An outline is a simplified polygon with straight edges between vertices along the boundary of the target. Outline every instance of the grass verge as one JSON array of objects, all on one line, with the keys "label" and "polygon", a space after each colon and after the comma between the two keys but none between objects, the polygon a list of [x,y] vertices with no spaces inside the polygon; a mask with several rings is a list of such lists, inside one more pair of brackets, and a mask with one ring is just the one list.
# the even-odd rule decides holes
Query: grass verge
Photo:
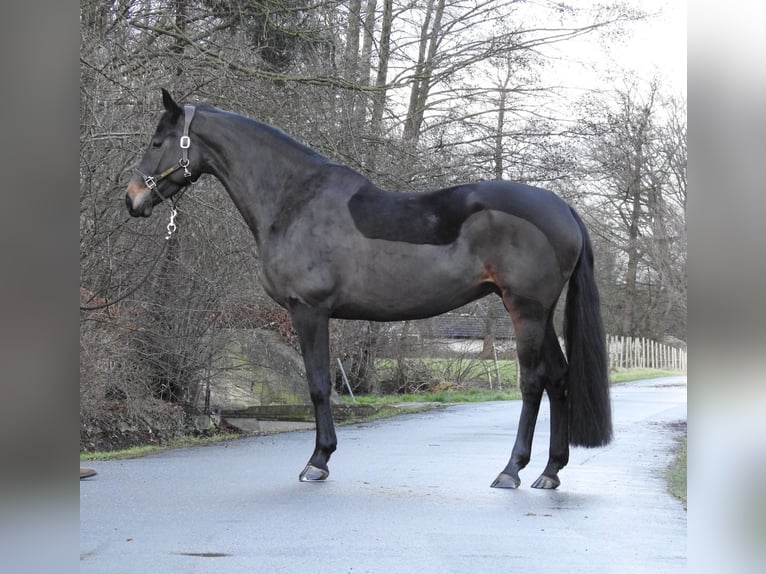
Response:
[{"label": "grass verge", "polygon": [[612,384],[631,381],[670,376],[680,376],[682,373],[674,371],[651,369],[636,368],[634,369],[627,369],[611,372],[609,377]]},{"label": "grass verge", "polygon": [[[373,394],[357,396],[356,403],[376,406],[403,403],[441,403],[448,404],[520,399],[521,395],[517,387],[504,390],[493,390],[476,388],[461,390],[446,390],[416,393],[381,395]],[[343,396],[344,400],[349,403],[354,403],[349,397]]]},{"label": "grass verge", "polygon": [[496,360],[458,357],[456,358],[409,358],[398,360],[388,358],[376,359],[375,364],[375,377],[381,381],[397,380],[403,377],[409,380],[421,380],[432,385],[437,385],[443,382],[460,385],[470,382],[475,384],[497,386],[499,381],[501,386],[511,386],[516,380],[516,364],[515,360],[501,359]]},{"label": "grass verge", "polygon": [[[415,403],[439,403],[448,404],[511,400],[518,400],[522,397],[517,386],[508,386],[500,391],[480,388],[472,388],[461,390],[444,390],[405,394],[379,395],[364,395],[356,396],[356,403],[381,407],[372,418],[380,419],[402,413],[401,409],[393,408],[394,404],[413,403],[407,412],[416,412],[420,410],[427,410],[427,406],[418,407]],[[81,452],[80,461],[92,461],[136,458],[169,449],[204,445],[234,439],[243,435],[223,433],[207,437],[184,436],[175,439],[168,444],[139,446],[117,451],[99,452]],[[678,372],[646,369],[631,369],[610,373],[610,382],[618,383],[657,377],[678,375]],[[683,500],[685,505],[686,473],[686,444],[684,436],[683,453]],[[504,373],[508,378],[515,376],[515,365],[503,365]],[[341,397],[348,403],[353,403],[349,396]]]},{"label": "grass verge", "polygon": [[683,503],[684,509],[687,509],[687,435],[685,430],[683,436],[679,438],[676,448],[674,450],[674,460],[668,468],[666,472],[666,478],[670,492]]},{"label": "grass verge", "polygon": [[227,433],[223,433],[206,437],[184,436],[178,437],[163,445],[145,445],[114,451],[80,452],[80,461],[94,461],[113,460],[137,458],[148,455],[153,453],[175,448],[182,448],[194,446],[201,446],[233,439],[241,437],[241,434]]}]

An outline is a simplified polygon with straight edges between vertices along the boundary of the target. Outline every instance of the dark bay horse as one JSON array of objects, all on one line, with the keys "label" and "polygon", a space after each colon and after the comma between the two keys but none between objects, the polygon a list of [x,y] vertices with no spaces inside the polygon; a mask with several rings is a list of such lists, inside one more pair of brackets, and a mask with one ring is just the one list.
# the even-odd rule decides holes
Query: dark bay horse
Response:
[{"label": "dark bay horse", "polygon": [[[213,174],[223,185],[254,234],[262,264],[262,284],[267,293],[289,312],[300,343],[316,419],[316,448],[299,477],[301,481],[322,481],[329,475],[328,462],[337,445],[329,398],[331,389],[328,326],[330,318],[393,321],[424,318],[443,313],[491,293],[501,296],[515,329],[523,404],[516,439],[508,463],[491,486],[515,489],[520,484],[519,473],[529,462],[535,425],[544,390],[550,399],[551,433],[548,464],[532,487],[555,488],[560,484],[558,473],[568,462],[570,444],[591,447],[606,445],[612,437],[606,349],[590,239],[582,220],[571,207],[551,191],[506,181],[487,181],[420,193],[386,193],[354,170],[332,162],[273,127],[211,106],[181,106],[163,89],[164,114],[128,188],[126,202],[130,215],[148,217],[156,204],[168,200],[202,174]],[[552,322],[553,310],[567,282],[565,329],[566,355],[562,352]]]}]

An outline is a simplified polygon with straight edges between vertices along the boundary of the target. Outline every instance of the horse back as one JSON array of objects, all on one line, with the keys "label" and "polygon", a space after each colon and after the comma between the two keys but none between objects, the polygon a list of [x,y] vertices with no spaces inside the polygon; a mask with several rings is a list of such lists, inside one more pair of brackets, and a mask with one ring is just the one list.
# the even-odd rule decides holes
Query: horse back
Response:
[{"label": "horse back", "polygon": [[515,182],[505,181],[486,181],[420,193],[396,193],[384,192],[369,184],[363,186],[351,196],[348,202],[348,208],[357,230],[367,238],[415,244],[449,245],[459,239],[465,223],[473,215],[483,211],[496,211],[527,221],[541,231],[555,247],[564,247],[573,240],[579,242],[579,231],[568,204],[551,191]]}]

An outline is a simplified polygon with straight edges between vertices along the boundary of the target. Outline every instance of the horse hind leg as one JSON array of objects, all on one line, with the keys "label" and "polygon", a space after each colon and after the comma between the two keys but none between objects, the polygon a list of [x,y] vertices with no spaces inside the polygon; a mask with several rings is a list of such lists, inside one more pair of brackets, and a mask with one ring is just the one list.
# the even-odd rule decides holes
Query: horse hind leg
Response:
[{"label": "horse hind leg", "polygon": [[546,364],[543,358],[546,328],[549,311],[538,302],[527,298],[505,294],[503,300],[511,315],[516,335],[516,339],[520,386],[522,397],[522,408],[515,442],[509,462],[491,485],[496,488],[518,488],[520,484],[519,471],[527,465],[531,457],[532,442],[543,391],[547,383]]},{"label": "horse hind leg", "polygon": [[546,376],[547,380],[545,388],[549,398],[550,410],[550,442],[548,463],[539,478],[532,484],[532,488],[549,489],[556,489],[560,484],[558,473],[569,461],[569,414],[565,388],[567,363],[555,333],[552,323],[549,321],[546,328],[544,344],[543,359],[546,369]]}]

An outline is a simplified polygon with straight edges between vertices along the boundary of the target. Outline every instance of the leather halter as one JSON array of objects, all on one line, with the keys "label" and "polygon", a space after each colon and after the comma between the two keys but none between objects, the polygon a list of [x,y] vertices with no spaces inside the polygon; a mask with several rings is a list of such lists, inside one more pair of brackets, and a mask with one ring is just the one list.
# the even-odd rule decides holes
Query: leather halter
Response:
[{"label": "leather halter", "polygon": [[163,201],[167,199],[157,190],[157,185],[160,181],[174,173],[180,169],[184,169],[184,176],[192,183],[191,179],[192,174],[188,167],[189,165],[188,152],[191,142],[189,135],[189,129],[196,110],[195,106],[191,105],[184,105],[184,123],[183,134],[180,139],[181,157],[177,163],[155,176],[145,174],[136,168],[136,170],[142,177],[147,188],[151,190]]}]

